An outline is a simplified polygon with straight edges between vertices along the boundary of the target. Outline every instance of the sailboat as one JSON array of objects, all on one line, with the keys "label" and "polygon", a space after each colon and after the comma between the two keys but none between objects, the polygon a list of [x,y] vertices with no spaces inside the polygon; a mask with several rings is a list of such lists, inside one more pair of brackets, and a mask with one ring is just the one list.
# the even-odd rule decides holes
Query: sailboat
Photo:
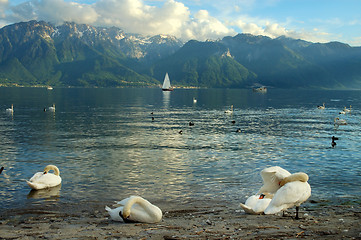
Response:
[{"label": "sailboat", "polygon": [[169,73],[166,73],[163,84],[162,89],[164,91],[171,91],[175,90],[171,87],[170,83],[170,80],[168,74]]}]

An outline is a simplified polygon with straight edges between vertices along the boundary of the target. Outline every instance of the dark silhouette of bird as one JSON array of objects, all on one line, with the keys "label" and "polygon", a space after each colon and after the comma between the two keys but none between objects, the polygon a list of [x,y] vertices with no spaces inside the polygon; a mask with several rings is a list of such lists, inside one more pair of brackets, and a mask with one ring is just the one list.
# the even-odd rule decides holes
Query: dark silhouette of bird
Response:
[{"label": "dark silhouette of bird", "polygon": [[337,145],[336,144],[335,140],[339,140],[337,139],[339,138],[332,136],[332,140],[331,145],[333,148]]},{"label": "dark silhouette of bird", "polygon": [[182,134],[184,132],[181,130],[180,129],[179,134]]},{"label": "dark silhouette of bird", "polygon": [[4,169],[4,167],[1,167],[0,171],[0,175]]},{"label": "dark silhouette of bird", "polygon": [[232,124],[236,124],[234,123],[237,121],[233,120],[231,122]]},{"label": "dark silhouette of bird", "polygon": [[189,124],[189,126],[194,126],[194,123],[190,121]]},{"label": "dark silhouette of bird", "polygon": [[239,127],[236,131],[237,133],[241,133],[241,129]]}]

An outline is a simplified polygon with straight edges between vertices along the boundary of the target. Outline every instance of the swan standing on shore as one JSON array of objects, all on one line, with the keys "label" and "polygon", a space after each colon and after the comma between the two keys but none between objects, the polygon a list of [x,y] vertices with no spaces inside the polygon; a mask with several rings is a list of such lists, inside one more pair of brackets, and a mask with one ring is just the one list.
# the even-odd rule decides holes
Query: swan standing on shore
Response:
[{"label": "swan standing on shore", "polygon": [[299,211],[299,206],[308,199],[311,195],[311,188],[307,181],[308,181],[309,177],[306,173],[300,172],[301,173],[296,173],[289,176],[283,179],[280,183],[281,188],[275,194],[268,206],[264,211],[265,214],[274,214],[287,209],[291,207],[296,206],[296,219],[299,219],[298,213]]},{"label": "swan standing on shore", "polygon": [[[35,173],[33,176],[27,183],[31,188],[36,190],[48,188],[53,187],[60,185],[62,180],[61,181],[60,173],[59,169],[54,165],[47,165],[44,169],[44,171]],[[52,170],[53,170],[54,174],[48,172]]]},{"label": "swan standing on shore", "polygon": [[112,220],[117,221],[131,222],[154,223],[161,221],[162,217],[162,210],[145,199],[141,197],[137,196],[131,196],[131,197],[124,199],[116,204],[120,205],[122,206],[112,209],[107,206],[106,205],[105,209],[109,214]]},{"label": "swan standing on shore", "polygon": [[259,189],[258,194],[249,197],[244,204],[240,202],[240,205],[246,213],[253,214],[262,214],[267,207],[270,203],[272,199],[274,194],[279,190],[280,186],[280,182],[285,178],[291,175],[288,171],[278,166],[272,166],[274,167],[269,167],[262,170],[260,174],[263,180],[264,185]]}]

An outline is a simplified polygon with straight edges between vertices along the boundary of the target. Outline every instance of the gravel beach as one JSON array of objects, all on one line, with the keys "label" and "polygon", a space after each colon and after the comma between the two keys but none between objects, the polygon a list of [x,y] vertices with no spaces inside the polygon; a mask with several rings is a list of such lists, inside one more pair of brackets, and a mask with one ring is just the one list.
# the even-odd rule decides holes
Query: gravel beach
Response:
[{"label": "gravel beach", "polygon": [[248,215],[237,205],[224,202],[206,201],[198,201],[185,204],[153,202],[163,210],[163,218],[161,222],[154,224],[112,222],[104,208],[105,204],[111,207],[112,203],[86,202],[73,204],[57,203],[45,203],[25,208],[7,210],[2,212],[0,220],[0,239],[300,239],[361,239],[360,219],[361,215],[361,209],[359,205],[327,205],[310,201],[300,207],[300,220],[294,219],[295,209],[288,209],[284,216],[280,213],[276,215]]}]

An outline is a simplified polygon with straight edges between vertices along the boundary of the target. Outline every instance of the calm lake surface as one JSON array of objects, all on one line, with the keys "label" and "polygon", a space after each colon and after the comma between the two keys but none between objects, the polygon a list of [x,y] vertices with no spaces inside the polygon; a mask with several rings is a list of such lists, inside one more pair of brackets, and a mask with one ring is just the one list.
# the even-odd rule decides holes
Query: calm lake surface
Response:
[{"label": "calm lake surface", "polygon": [[[255,93],[250,90],[212,89],[177,89],[172,92],[163,92],[159,89],[139,89],[135,88],[113,89],[82,89],[0,88],[0,164],[6,168],[0,176],[0,209],[31,206],[49,201],[67,203],[83,201],[111,201],[120,200],[130,195],[140,195],[152,201],[179,202],[206,200],[229,201],[236,204],[245,200],[248,195],[256,193],[263,183],[259,172],[265,167],[279,165],[292,173],[302,171],[309,175],[312,192],[311,198],[317,201],[361,203],[361,143],[360,139],[361,121],[361,91],[314,91],[269,89],[266,94]],[[47,191],[31,191],[25,181],[49,164],[53,164],[59,167],[63,182],[61,186]],[[336,128],[333,123],[337,115],[346,120],[348,125]],[[352,105],[352,114],[339,115],[339,111]],[[331,147],[331,136],[339,137],[336,148]],[[42,110],[56,103],[56,113]],[[4,110],[14,104],[13,116]],[[235,106],[233,114],[225,114],[231,105]],[[326,110],[319,110],[316,106],[326,104]],[[194,122],[194,126],[189,126],[189,121]],[[197,103],[193,103],[193,98],[197,98]],[[239,127],[243,132],[237,133]]]}]

